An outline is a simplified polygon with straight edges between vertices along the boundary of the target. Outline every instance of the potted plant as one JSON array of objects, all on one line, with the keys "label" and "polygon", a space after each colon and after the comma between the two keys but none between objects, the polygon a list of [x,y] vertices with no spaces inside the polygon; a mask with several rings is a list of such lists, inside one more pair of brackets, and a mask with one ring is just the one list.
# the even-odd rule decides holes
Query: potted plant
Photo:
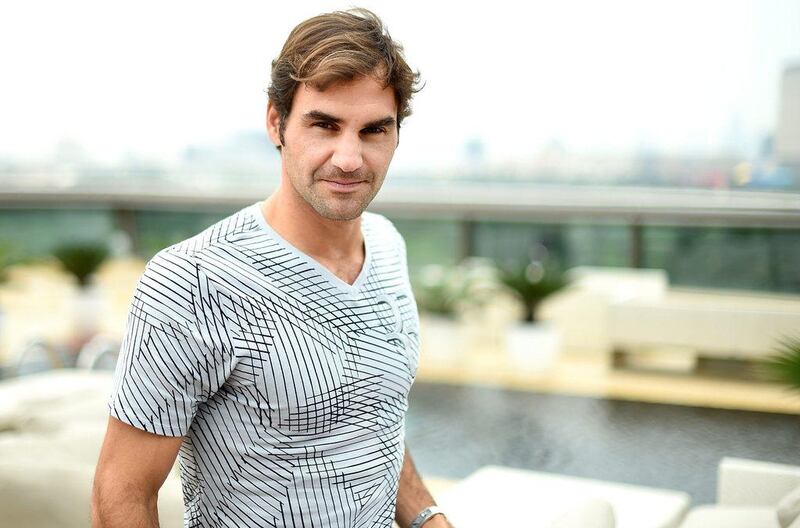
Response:
[{"label": "potted plant", "polygon": [[763,360],[760,364],[760,371],[763,377],[768,380],[780,383],[785,385],[791,390],[800,392],[800,336],[794,337],[785,337],[779,340],[775,350],[774,354]]},{"label": "potted plant", "polygon": [[445,359],[450,359],[462,352],[463,341],[456,318],[457,305],[463,293],[463,286],[454,268],[440,265],[428,265],[421,268],[412,281],[412,286],[420,315],[421,341],[425,356],[440,360]]},{"label": "potted plant", "polygon": [[0,245],[0,285],[6,282],[8,278],[7,268],[13,263],[12,258],[12,250],[10,245],[5,243]]},{"label": "potted plant", "polygon": [[62,266],[76,278],[80,287],[85,288],[89,286],[92,275],[99,267],[108,256],[108,250],[103,244],[95,243],[77,243],[75,244],[67,244],[60,246],[54,250],[53,254],[60,262]]},{"label": "potted plant", "polygon": [[432,315],[447,319],[453,319],[455,315],[456,303],[461,292],[458,283],[454,279],[452,269],[441,265],[425,265],[414,277],[412,285],[417,305],[421,315]]},{"label": "potted plant", "polygon": [[555,269],[546,269],[540,261],[532,261],[523,266],[500,268],[500,280],[507,288],[514,292],[522,304],[523,310],[522,322],[533,323],[537,321],[536,312],[541,302],[550,295],[562,289],[567,284],[562,274]]},{"label": "potted plant", "polygon": [[[11,266],[22,264],[29,260],[29,257],[22,257],[17,249],[9,243],[0,243],[0,288],[11,279],[8,271]],[[0,332],[2,332],[5,316],[2,305],[0,305]]]},{"label": "potted plant", "polygon": [[[11,247],[7,244],[0,244],[0,286],[2,286],[8,279],[7,269],[12,262],[11,253],[12,255]],[[4,314],[2,305],[0,305],[0,335],[3,330],[5,316]]]},{"label": "potted plant", "polygon": [[108,249],[104,244],[87,242],[81,243],[67,244],[60,246],[53,251],[53,255],[59,260],[63,268],[75,277],[78,287],[73,303],[73,319],[75,327],[76,339],[75,347],[79,350],[81,346],[97,332],[103,311],[103,299],[98,287],[92,284],[93,275],[108,256]]},{"label": "potted plant", "polygon": [[474,355],[492,357],[504,348],[507,329],[517,317],[517,301],[513,294],[502,284],[498,268],[492,260],[478,257],[470,257],[462,262],[457,271],[462,275],[463,294],[458,304],[459,318],[462,320],[469,350]]},{"label": "potted plant", "polygon": [[514,293],[521,306],[521,321],[516,325],[510,327],[507,333],[507,350],[512,362],[527,369],[542,370],[553,365],[560,351],[560,338],[556,329],[550,325],[537,320],[537,310],[543,300],[564,287],[567,282],[557,263],[547,257],[546,250],[542,250],[534,253],[534,258],[525,263],[508,265],[500,268],[499,273],[500,280],[508,290]]}]

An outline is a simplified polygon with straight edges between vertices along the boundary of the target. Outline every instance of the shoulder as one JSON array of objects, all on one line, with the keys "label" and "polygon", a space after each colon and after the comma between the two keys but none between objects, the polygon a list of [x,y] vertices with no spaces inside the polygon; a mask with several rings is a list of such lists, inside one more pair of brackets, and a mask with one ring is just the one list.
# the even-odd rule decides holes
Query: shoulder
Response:
[{"label": "shoulder", "polygon": [[258,232],[259,228],[253,213],[253,204],[237,211],[207,227],[193,236],[176,243],[164,250],[183,254],[201,260],[203,255],[220,246],[240,243],[250,237],[254,231]]},{"label": "shoulder", "polygon": [[209,266],[223,266],[220,255],[227,255],[226,251],[217,251],[224,246],[234,244],[246,236],[248,231],[254,229],[254,222],[248,208],[244,208],[224,218],[191,237],[180,241],[160,250],[147,262],[138,286],[139,294],[152,302],[177,303],[189,307],[200,287],[200,276],[208,271]]},{"label": "shoulder", "polygon": [[197,278],[198,270],[216,266],[225,267],[224,262],[229,254],[232,247],[245,244],[252,239],[253,232],[258,231],[259,227],[253,213],[251,205],[237,211],[207,227],[195,235],[175,243],[161,250],[148,262],[146,271],[152,269],[171,270],[177,279],[191,277]]},{"label": "shoulder", "polygon": [[383,215],[371,212],[363,212],[362,218],[368,228],[377,238],[397,244],[401,246],[405,246],[404,240],[401,234],[390,220]]},{"label": "shoulder", "polygon": [[143,277],[152,280],[160,280],[166,287],[169,283],[176,284],[184,284],[196,282],[197,270],[197,262],[195,256],[192,252],[187,251],[179,243],[168,247],[161,250],[152,257],[146,264]]}]

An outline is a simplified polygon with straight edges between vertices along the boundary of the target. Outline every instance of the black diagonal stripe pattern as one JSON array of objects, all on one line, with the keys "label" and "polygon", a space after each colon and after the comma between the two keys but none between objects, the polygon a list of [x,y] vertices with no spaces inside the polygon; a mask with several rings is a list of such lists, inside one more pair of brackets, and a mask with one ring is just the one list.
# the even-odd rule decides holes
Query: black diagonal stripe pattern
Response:
[{"label": "black diagonal stripe pattern", "polygon": [[266,224],[256,203],[211,226],[200,234],[161,251],[150,260],[135,289],[109,407],[113,416],[133,426],[163,436],[185,436],[180,452],[186,527],[391,527],[402,460],[407,397],[417,369],[419,345],[417,308],[409,285],[404,242],[387,218],[365,212],[362,225],[368,255],[360,278],[349,286],[286,242]]}]

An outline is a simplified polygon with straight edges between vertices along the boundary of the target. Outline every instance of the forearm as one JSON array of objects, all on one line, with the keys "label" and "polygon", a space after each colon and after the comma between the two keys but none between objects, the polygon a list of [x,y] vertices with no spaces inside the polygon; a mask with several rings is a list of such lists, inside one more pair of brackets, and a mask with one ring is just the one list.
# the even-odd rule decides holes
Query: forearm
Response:
[{"label": "forearm", "polygon": [[[416,470],[408,449],[406,449],[400,476],[395,519],[400,528],[408,528],[420,512],[426,508],[436,504]],[[424,523],[424,528],[452,528],[443,515],[436,515]]]},{"label": "forearm", "polygon": [[120,528],[124,527],[147,528],[158,528],[159,524],[157,504],[157,495],[145,497],[137,497],[131,494],[99,490],[95,487],[92,498],[92,528]]}]

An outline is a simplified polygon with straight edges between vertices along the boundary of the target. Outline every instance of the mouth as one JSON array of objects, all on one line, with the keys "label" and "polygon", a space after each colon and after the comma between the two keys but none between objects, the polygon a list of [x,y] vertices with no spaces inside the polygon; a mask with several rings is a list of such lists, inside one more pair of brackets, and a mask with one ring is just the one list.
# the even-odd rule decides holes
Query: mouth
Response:
[{"label": "mouth", "polygon": [[357,181],[335,180],[321,180],[324,182],[331,188],[334,190],[347,192],[348,191],[352,191],[358,188],[362,185],[368,183],[365,181]]}]

